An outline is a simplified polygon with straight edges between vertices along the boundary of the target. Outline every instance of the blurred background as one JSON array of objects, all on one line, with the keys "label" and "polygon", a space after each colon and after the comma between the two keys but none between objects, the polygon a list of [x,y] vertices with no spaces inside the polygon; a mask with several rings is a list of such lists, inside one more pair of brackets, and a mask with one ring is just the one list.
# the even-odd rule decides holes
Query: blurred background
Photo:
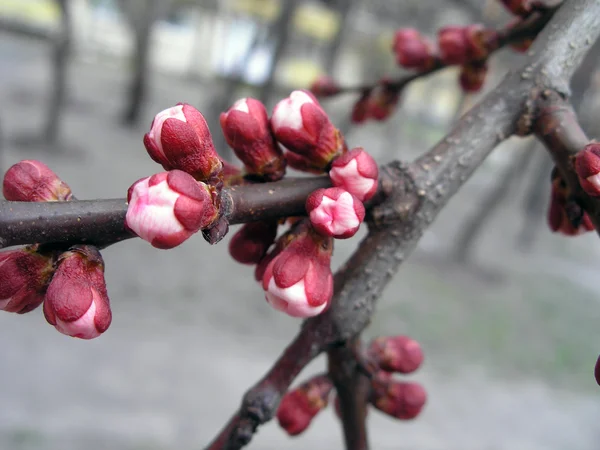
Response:
[{"label": "blurred background", "polygon": [[[346,84],[374,81],[385,75],[400,75],[390,48],[394,29],[410,25],[433,37],[440,26],[476,22],[502,26],[509,18],[497,0],[0,0],[0,149],[2,170],[22,159],[41,159],[60,175],[81,199],[123,197],[133,181],[161,170],[147,155],[141,141],[155,113],[183,100],[204,112],[223,157],[232,158],[218,129],[218,114],[243,95],[263,99],[269,109],[292,89],[306,87],[320,74],[329,74]],[[427,358],[423,369],[411,377],[424,385],[429,393],[428,407],[415,422],[400,423],[371,410],[369,431],[373,449],[466,450],[598,450],[600,446],[600,392],[591,373],[600,348],[600,305],[598,292],[599,243],[594,233],[572,238],[551,234],[546,224],[552,162],[532,140],[513,138],[498,148],[438,218],[384,294],[366,337],[405,333],[422,343]],[[12,450],[135,450],[198,449],[207,444],[238,406],[243,392],[263,375],[297,330],[300,323],[269,308],[250,268],[234,263],[227,254],[226,241],[212,248],[199,237],[174,250],[159,251],[136,239],[105,249],[107,289],[112,300],[113,324],[103,337],[90,342],[67,338],[45,323],[41,309],[24,316],[0,314],[0,448]],[[436,143],[477,98],[461,94],[454,69],[415,82],[404,92],[400,109],[386,122],[354,126],[348,120],[353,94],[322,102],[335,124],[344,131],[350,146],[365,146],[382,164],[396,159],[410,160]],[[260,429],[249,449],[342,449],[342,434],[332,411],[327,410],[299,437],[291,440],[273,422]],[[597,44],[573,81],[573,101],[590,136],[598,137],[600,106],[599,48]],[[494,87],[509,68],[522,63],[523,56],[505,50],[494,57],[486,89]],[[334,265],[339,266],[356,247],[359,238],[337,244]],[[324,369],[323,357],[306,369],[306,375]]]}]

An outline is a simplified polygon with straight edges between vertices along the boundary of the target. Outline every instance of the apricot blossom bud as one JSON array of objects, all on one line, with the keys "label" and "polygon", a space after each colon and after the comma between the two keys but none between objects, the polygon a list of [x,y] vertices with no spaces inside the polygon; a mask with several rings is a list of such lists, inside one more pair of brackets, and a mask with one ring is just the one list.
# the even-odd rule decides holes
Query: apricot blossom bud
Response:
[{"label": "apricot blossom bud", "polygon": [[126,215],[126,226],[143,239],[149,242],[156,248],[168,249],[179,245],[199,230],[208,227],[217,219],[218,211],[213,202],[212,192],[209,186],[201,182],[197,182],[191,175],[179,170],[160,173],[137,181],[129,188],[127,200],[129,204]]},{"label": "apricot blossom bud", "polygon": [[350,193],[339,187],[333,187],[325,189],[319,189],[310,194],[306,202],[306,209],[312,224],[316,231],[325,236],[329,236],[341,239],[349,238],[355,235],[365,217],[365,208],[361,201]]},{"label": "apricot blossom bud", "polygon": [[36,202],[67,201],[72,198],[72,193],[70,187],[57,176],[50,168],[40,161],[32,160],[23,160],[9,168],[4,176],[3,185],[3,193],[6,200],[13,201]]},{"label": "apricot blossom bud", "polygon": [[329,304],[333,293],[333,278],[330,266],[333,247],[333,238],[322,236],[307,226],[302,226],[300,232],[286,236],[283,245],[277,246],[264,270],[262,284],[267,302],[274,308],[294,317],[308,317],[317,315],[323,312]]},{"label": "apricot blossom bud", "polygon": [[189,104],[180,103],[175,106],[158,113],[153,120],[150,131],[144,137],[144,144],[151,158],[162,166],[166,170],[178,169],[188,173],[198,180],[206,181],[218,175],[222,168],[222,163],[214,147],[212,137],[205,119],[201,113]]},{"label": "apricot blossom bud", "polygon": [[422,71],[430,69],[435,63],[433,44],[416,30],[412,28],[404,28],[396,31],[394,35],[393,48],[396,58],[397,63],[403,67]]},{"label": "apricot blossom bud", "polygon": [[48,256],[37,253],[32,246],[8,251],[0,252],[0,309],[8,312],[25,313],[33,310],[39,306],[43,301],[45,291],[53,271],[52,258]]},{"label": "apricot blossom bud", "polygon": [[364,122],[370,117],[369,112],[369,106],[371,91],[369,90],[361,95],[354,104],[352,109],[351,116],[351,121],[354,123],[359,124]]},{"label": "apricot blossom bud", "polygon": [[288,150],[297,154],[308,160],[314,169],[324,171],[334,158],[342,154],[345,150],[344,140],[340,132],[334,127],[326,113],[312,94],[306,91],[293,91],[289,97],[281,101],[275,106],[271,120],[271,126],[276,139]]},{"label": "apricot blossom bud", "polygon": [[488,70],[488,65],[484,62],[478,62],[467,63],[462,66],[459,78],[460,85],[465,92],[477,92],[483,87]]},{"label": "apricot blossom bud", "polygon": [[586,193],[591,196],[600,196],[600,143],[592,143],[587,145],[584,149],[577,153],[575,160],[575,168],[581,186]]},{"label": "apricot blossom bud", "polygon": [[289,435],[294,436],[299,434],[306,430],[315,416],[328,405],[328,399],[333,387],[331,380],[326,375],[320,375],[312,378],[293,390],[285,394],[277,411],[277,417],[279,424]]},{"label": "apricot blossom bud", "polygon": [[226,140],[237,156],[245,165],[249,174],[261,176],[268,181],[275,181],[281,179],[285,173],[285,160],[281,151],[275,142],[271,133],[269,120],[265,106],[258,100],[251,98],[244,98],[239,100],[226,112],[220,114],[220,123]]},{"label": "apricot blossom bud", "polygon": [[588,214],[582,210],[580,206],[568,198],[568,193],[566,185],[560,176],[554,171],[555,176],[552,182],[552,187],[550,205],[548,211],[548,222],[550,229],[554,232],[559,232],[568,236],[576,236],[595,229]]},{"label": "apricot blossom bud", "polygon": [[367,109],[368,117],[378,121],[386,120],[395,110],[400,98],[400,90],[397,88],[388,84],[387,80],[382,80],[378,86],[372,90],[368,100]]},{"label": "apricot blossom bud", "polygon": [[393,337],[381,337],[372,341],[368,349],[368,355],[371,360],[383,370],[388,372],[411,373],[418,369],[422,363],[423,359],[423,353],[418,342],[405,336],[395,336]]},{"label": "apricot blossom bud", "polygon": [[498,43],[498,35],[496,31],[488,29],[479,24],[474,24],[464,27],[458,27],[454,26],[441,28],[438,33],[438,43],[440,51],[440,59],[446,64],[464,64],[470,61],[476,61],[485,59],[489,54],[491,50],[497,47]]},{"label": "apricot blossom bud", "polygon": [[362,147],[358,147],[337,158],[332,164],[329,174],[334,186],[339,187],[349,192],[364,202],[373,197],[377,190],[378,184],[378,167],[374,159]]},{"label": "apricot blossom bud", "polygon": [[46,320],[60,332],[66,335],[83,339],[92,339],[101,335],[110,325],[112,317],[104,276],[104,265],[101,255],[95,247],[82,245],[73,247],[59,257],[57,268],[46,292],[43,310]]},{"label": "apricot blossom bud", "polygon": [[370,402],[379,410],[395,418],[402,420],[407,420],[415,418],[421,411],[425,404],[427,397],[426,392],[420,384],[412,382],[397,382],[390,379],[383,378],[381,381],[373,381]]},{"label": "apricot blossom bud", "polygon": [[257,264],[266,255],[268,248],[274,243],[277,232],[278,225],[276,221],[259,221],[244,224],[232,238],[229,244],[229,251],[232,257],[238,262],[244,264]]},{"label": "apricot blossom bud", "polygon": [[335,80],[330,77],[322,75],[317,78],[312,84],[309,89],[311,93],[318,97],[328,97],[333,96],[339,93],[341,89],[339,85]]},{"label": "apricot blossom bud", "polygon": [[595,375],[595,379],[598,385],[600,385],[600,356],[599,356],[595,366],[594,375]]}]

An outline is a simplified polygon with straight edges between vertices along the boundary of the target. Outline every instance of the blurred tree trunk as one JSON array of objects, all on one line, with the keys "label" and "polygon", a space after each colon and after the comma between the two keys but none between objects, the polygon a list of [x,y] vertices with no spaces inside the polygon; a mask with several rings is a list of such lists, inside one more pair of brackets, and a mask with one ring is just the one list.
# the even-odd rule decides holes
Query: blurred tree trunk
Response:
[{"label": "blurred tree trunk", "polygon": [[299,0],[281,0],[282,9],[280,15],[273,25],[269,34],[271,39],[275,39],[276,43],[273,53],[272,60],[266,79],[260,89],[258,98],[266,105],[274,87],[276,71],[279,62],[284,54],[288,42],[292,33],[292,19]]},{"label": "blurred tree trunk", "polygon": [[171,5],[171,0],[119,0],[120,7],[133,31],[134,37],[133,73],[127,93],[127,100],[122,120],[125,125],[134,126],[138,124],[148,93],[148,87],[150,72],[150,42],[153,25],[156,21],[165,15]]},{"label": "blurred tree trunk", "polygon": [[49,144],[49,147],[55,147],[60,133],[60,123],[65,111],[66,103],[68,76],[68,64],[72,46],[72,21],[67,2],[67,0],[55,0],[60,12],[60,21],[59,30],[57,35],[52,42],[52,66],[53,76],[52,85],[50,91],[50,98],[47,105],[46,118],[42,137],[45,144]]}]

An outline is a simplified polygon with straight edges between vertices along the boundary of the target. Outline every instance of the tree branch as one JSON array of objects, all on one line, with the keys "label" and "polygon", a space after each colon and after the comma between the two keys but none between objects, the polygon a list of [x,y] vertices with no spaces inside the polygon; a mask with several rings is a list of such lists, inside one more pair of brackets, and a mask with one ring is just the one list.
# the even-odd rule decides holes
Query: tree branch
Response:
[{"label": "tree branch", "polygon": [[[531,51],[530,61],[520,71],[512,73],[476,107],[465,115],[445,139],[412,164],[390,163],[381,173],[381,185],[385,200],[371,209],[368,218],[369,234],[360,244],[358,249],[335,276],[334,297],[330,308],[322,315],[306,320],[293,345],[303,342],[296,357],[300,361],[310,361],[319,353],[354,339],[369,323],[376,302],[388,282],[416,245],[425,230],[442,208],[497,144],[522,128],[530,113],[531,103],[537,94],[550,87],[566,86],[570,76],[600,32],[600,0],[567,0],[539,36]],[[265,381],[277,370],[283,370],[279,361],[262,381],[249,390],[238,412],[214,442],[209,446],[209,450],[226,449],[238,449],[249,442],[248,430],[253,430],[273,416],[278,406],[278,401],[294,379],[278,375],[278,380],[286,379],[287,383],[279,383],[277,395],[273,395],[272,386],[264,390]],[[248,398],[261,405],[261,414],[250,413]],[[297,373],[300,367],[293,365],[293,374]],[[283,355],[289,358],[290,346]],[[235,423],[245,423],[243,428]]]},{"label": "tree branch", "polygon": [[[38,243],[86,243],[104,247],[136,236],[124,227],[127,204],[125,199],[111,199],[109,200],[98,200],[37,203],[0,201],[0,248],[16,245]],[[306,214],[305,209],[306,198],[314,190],[331,186],[330,178],[323,176],[307,178],[289,178],[273,183],[264,183],[224,188],[221,194],[221,206],[223,215],[233,224]]]}]

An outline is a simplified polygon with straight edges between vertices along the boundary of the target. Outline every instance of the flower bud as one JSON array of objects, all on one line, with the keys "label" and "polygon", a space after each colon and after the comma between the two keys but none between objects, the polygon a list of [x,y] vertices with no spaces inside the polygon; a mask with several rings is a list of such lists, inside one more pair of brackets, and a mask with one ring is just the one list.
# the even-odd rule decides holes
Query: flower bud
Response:
[{"label": "flower bud", "polygon": [[278,224],[276,221],[259,221],[244,224],[233,237],[229,244],[229,251],[232,257],[238,262],[244,264],[257,264],[265,255],[269,247],[274,243],[277,232]]},{"label": "flower bud", "polygon": [[341,239],[350,238],[357,232],[365,216],[365,210],[364,206],[360,200],[342,188],[333,187],[325,189],[319,189],[310,194],[306,202],[306,209],[312,224],[316,231],[325,236],[329,236]]},{"label": "flower bud", "polygon": [[324,171],[333,159],[345,151],[344,139],[339,131],[333,126],[326,113],[321,107],[315,97],[307,91],[293,91],[289,97],[281,101],[275,106],[271,120],[272,129],[276,139],[290,151],[298,154],[309,160],[314,168]]},{"label": "flower bud", "polygon": [[576,236],[595,229],[588,214],[578,205],[568,197],[568,191],[566,185],[558,173],[552,181],[552,188],[550,204],[548,212],[548,222],[550,229],[554,232],[559,232],[568,236]]},{"label": "flower bud", "polygon": [[335,159],[329,173],[334,186],[339,187],[349,192],[364,202],[372,198],[377,191],[378,183],[378,166],[372,157],[360,146]]},{"label": "flower bud", "polygon": [[430,69],[435,64],[435,57],[432,43],[424,37],[416,30],[412,28],[404,28],[396,31],[394,37],[393,46],[393,50],[395,54],[397,63],[401,66],[422,71]]},{"label": "flower bud", "polygon": [[369,117],[369,100],[371,92],[370,90],[361,95],[358,99],[353,106],[351,114],[351,119],[352,123],[359,124],[365,122]]},{"label": "flower bud", "polygon": [[483,86],[488,70],[488,65],[484,62],[475,62],[464,64],[461,68],[459,79],[460,84],[463,90],[467,92],[478,92]]},{"label": "flower bud", "polygon": [[411,373],[417,370],[423,362],[423,353],[418,342],[405,336],[395,336],[393,337],[381,337],[373,340],[368,349],[368,355],[371,360],[383,370],[388,372]]},{"label": "flower bud", "polygon": [[532,10],[531,0],[499,0],[511,13],[524,17],[530,14]]},{"label": "flower bud", "polygon": [[69,251],[62,254],[59,259],[58,266],[46,292],[43,311],[47,321],[63,334],[83,339],[92,339],[98,337],[109,327],[112,317],[104,276],[104,265],[101,255],[94,246],[74,246]]},{"label": "flower bud", "polygon": [[577,153],[575,161],[575,168],[581,186],[586,193],[591,196],[600,196],[600,143],[592,143],[587,145],[584,149]]},{"label": "flower bud", "polygon": [[333,384],[327,376],[321,375],[312,378],[295,389],[286,393],[282,399],[277,412],[277,417],[279,424],[289,435],[294,436],[299,434],[306,430],[315,416],[328,405],[328,398],[333,388]]},{"label": "flower bud", "polygon": [[412,382],[397,382],[390,379],[374,380],[370,400],[373,406],[384,413],[401,420],[407,420],[415,418],[421,411],[426,402],[427,396],[425,391],[420,384]]},{"label": "flower bud", "polygon": [[327,97],[334,96],[341,92],[341,89],[339,85],[335,80],[330,77],[322,75],[320,76],[314,81],[309,90],[313,94],[317,97]]},{"label": "flower bud", "polygon": [[36,202],[67,201],[71,199],[72,195],[70,187],[59,178],[50,168],[40,161],[32,160],[23,160],[9,168],[4,177],[3,184],[3,193],[6,200],[13,201]]},{"label": "flower bud", "polygon": [[137,181],[128,189],[128,209],[126,215],[126,226],[143,239],[149,242],[156,248],[168,249],[179,245],[200,229],[208,227],[217,219],[218,211],[213,202],[211,189],[204,183],[195,181],[192,176],[179,170],[160,173]]},{"label": "flower bud", "polygon": [[329,304],[333,294],[333,278],[330,266],[333,244],[332,238],[322,236],[303,223],[299,231],[287,235],[283,245],[276,247],[274,254],[264,271],[262,282],[267,302],[274,308],[294,317],[308,317],[317,315],[323,312]]},{"label": "flower bud", "polygon": [[281,151],[275,142],[271,133],[269,120],[265,106],[259,101],[252,98],[245,98],[237,101],[227,112],[220,114],[220,123],[226,140],[237,156],[245,164],[248,174],[257,175],[268,181],[275,181],[281,179],[285,173],[285,160]]},{"label": "flower bud", "polygon": [[213,141],[207,124],[202,114],[189,104],[180,103],[175,106],[167,109],[157,114],[152,122],[151,129],[144,137],[144,144],[151,158],[162,166],[166,170],[178,169],[188,173],[198,180],[206,181],[218,175],[222,168],[222,163],[214,147]]},{"label": "flower bud", "polygon": [[372,91],[369,97],[367,107],[367,115],[375,120],[380,121],[386,120],[395,110],[400,98],[400,90],[397,88],[388,84],[386,80],[382,80],[378,86]]},{"label": "flower bud", "polygon": [[53,271],[52,258],[38,253],[31,246],[8,251],[0,252],[0,309],[8,312],[25,313],[33,310],[39,306],[43,301],[45,291]]},{"label": "flower bud", "polygon": [[440,51],[440,58],[444,64],[464,64],[471,61],[478,61],[487,58],[491,50],[497,48],[498,44],[498,35],[496,31],[487,29],[478,24],[474,24],[464,27],[446,27],[439,30],[438,35],[438,43]]},{"label": "flower bud", "polygon": [[599,356],[597,361],[595,367],[594,373],[595,379],[598,385],[600,385],[600,356]]}]

